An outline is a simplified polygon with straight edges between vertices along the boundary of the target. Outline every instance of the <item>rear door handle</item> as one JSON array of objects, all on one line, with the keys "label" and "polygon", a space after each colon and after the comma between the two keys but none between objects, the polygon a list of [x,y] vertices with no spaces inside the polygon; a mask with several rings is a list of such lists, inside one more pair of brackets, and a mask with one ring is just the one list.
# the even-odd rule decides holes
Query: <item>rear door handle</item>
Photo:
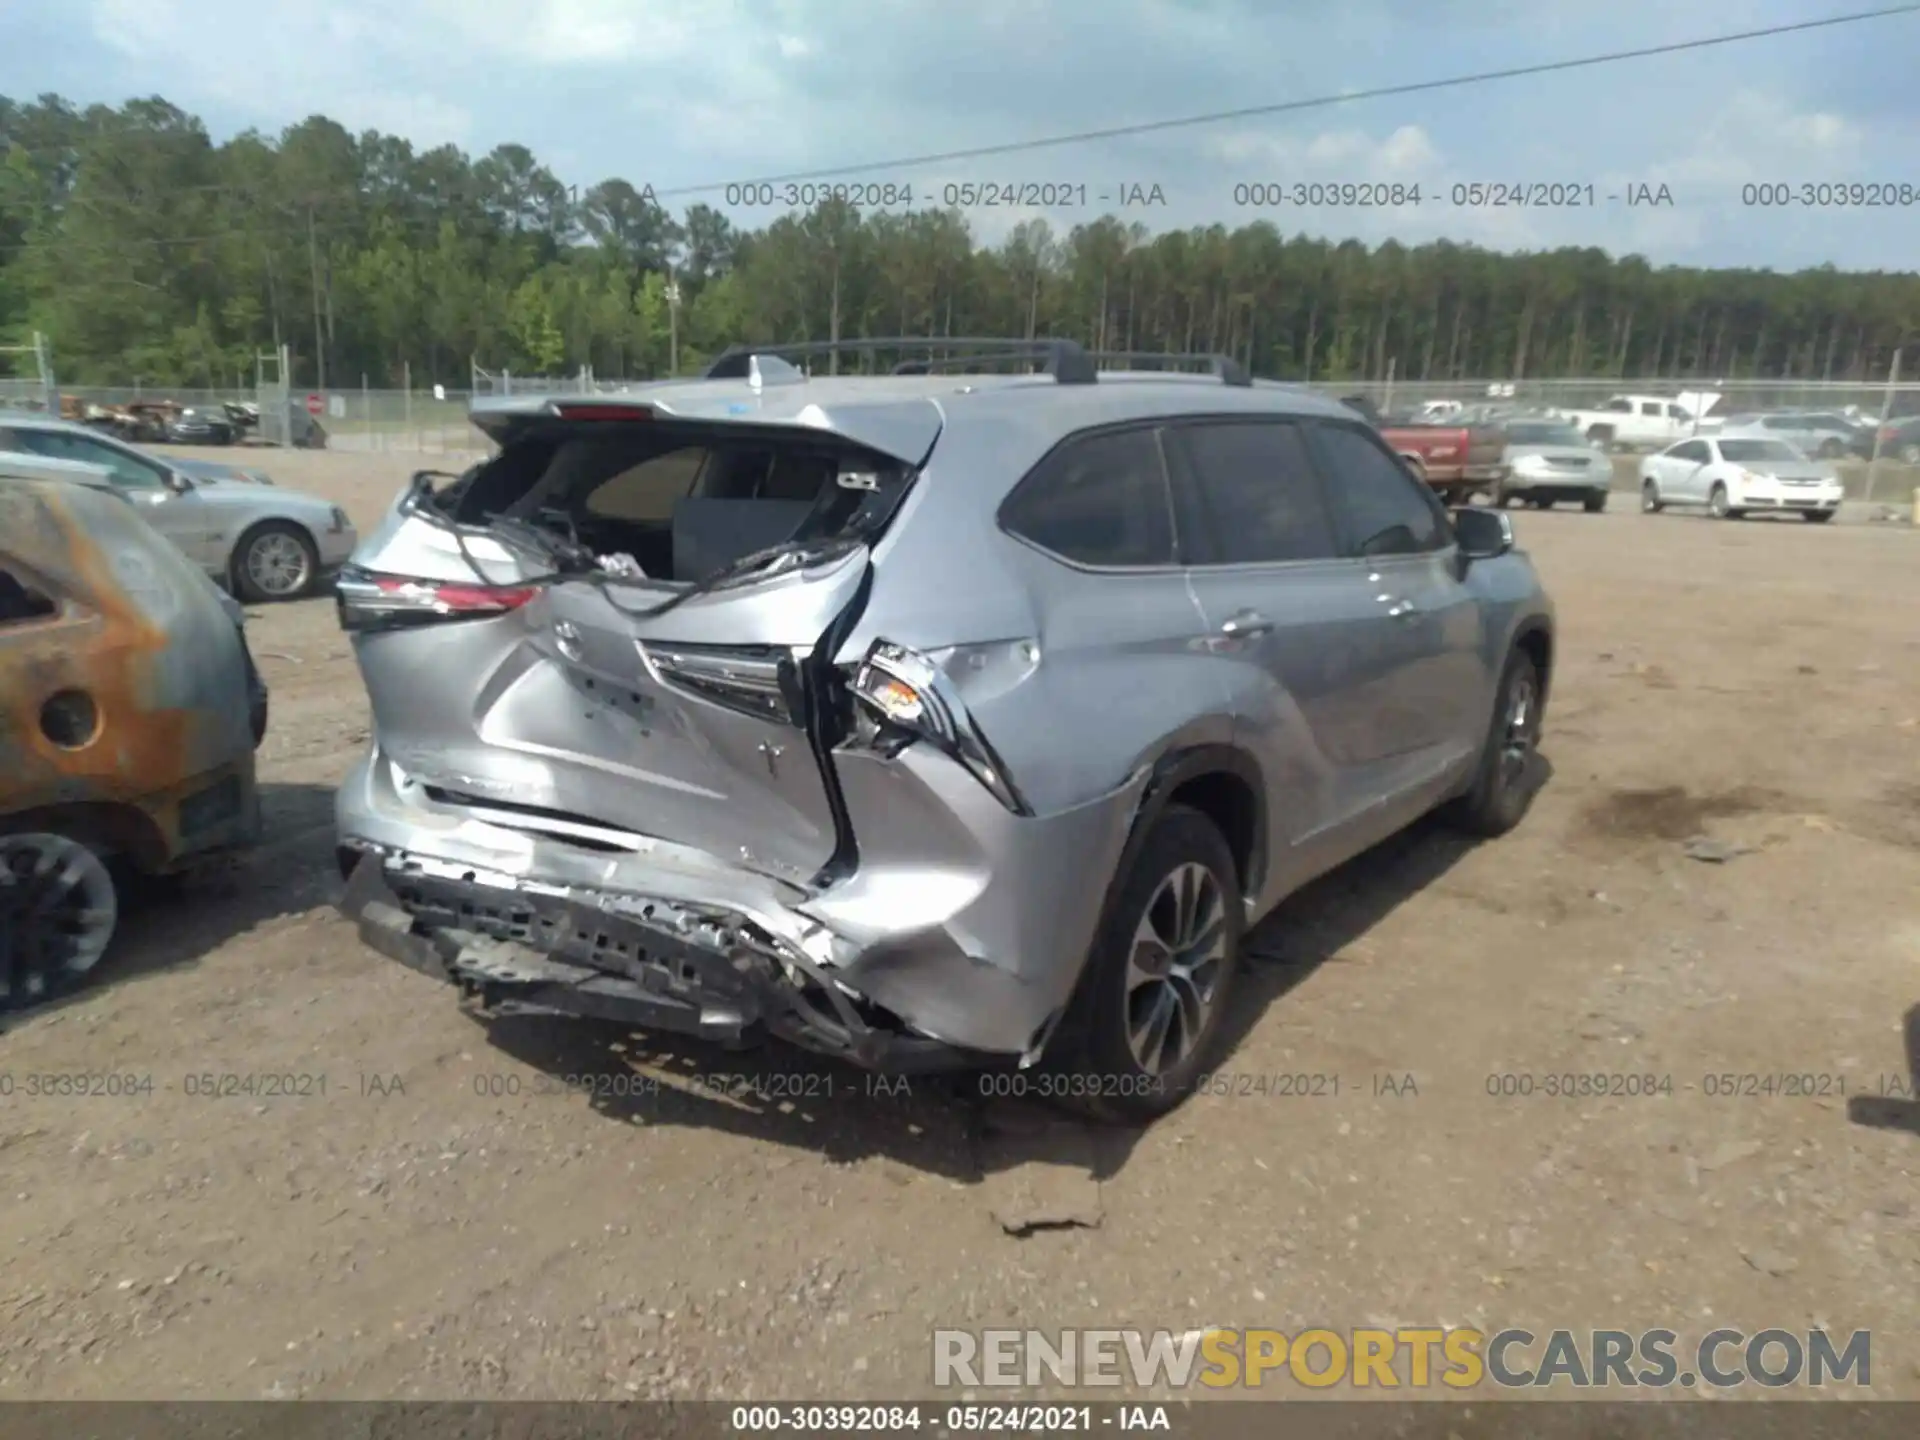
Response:
[{"label": "rear door handle", "polygon": [[1266,617],[1255,611],[1249,609],[1237,612],[1226,619],[1219,627],[1221,634],[1234,638],[1248,638],[1264,635],[1274,630],[1274,623]]}]

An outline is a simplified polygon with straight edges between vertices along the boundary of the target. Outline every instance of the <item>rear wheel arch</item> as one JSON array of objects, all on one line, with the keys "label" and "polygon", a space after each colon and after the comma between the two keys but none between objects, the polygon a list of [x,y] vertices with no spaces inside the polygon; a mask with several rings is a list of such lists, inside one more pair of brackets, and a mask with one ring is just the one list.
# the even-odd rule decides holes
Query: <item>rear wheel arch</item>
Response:
[{"label": "rear wheel arch", "polygon": [[1245,751],[1229,745],[1199,745],[1170,752],[1156,762],[1135,813],[1127,844],[1115,869],[1116,884],[1128,873],[1158,814],[1175,803],[1203,814],[1219,829],[1233,855],[1243,898],[1257,894],[1264,883],[1267,864],[1267,810],[1264,778],[1257,762]]},{"label": "rear wheel arch", "polygon": [[1554,650],[1554,640],[1550,627],[1542,620],[1536,620],[1524,625],[1514,638],[1513,648],[1526,654],[1534,663],[1539,679],[1539,698],[1543,708],[1548,697],[1551,681]]},{"label": "rear wheel arch", "polygon": [[0,824],[0,834],[53,833],[87,844],[106,856],[123,859],[140,873],[164,872],[173,858],[166,835],[151,815],[132,803],[97,801],[40,807],[8,814]]}]

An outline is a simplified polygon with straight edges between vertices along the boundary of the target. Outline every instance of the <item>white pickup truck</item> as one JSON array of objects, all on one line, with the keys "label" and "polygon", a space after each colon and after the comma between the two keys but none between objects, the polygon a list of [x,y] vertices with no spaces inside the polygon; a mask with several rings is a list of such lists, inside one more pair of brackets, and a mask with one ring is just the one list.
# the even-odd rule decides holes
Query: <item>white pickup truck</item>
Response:
[{"label": "white pickup truck", "polygon": [[1551,413],[1571,424],[1590,441],[1608,448],[1661,448],[1718,425],[1718,420],[1708,417],[1712,407],[1721,397],[1718,392],[1691,392],[1676,396],[1617,394],[1595,409],[1557,409]]}]

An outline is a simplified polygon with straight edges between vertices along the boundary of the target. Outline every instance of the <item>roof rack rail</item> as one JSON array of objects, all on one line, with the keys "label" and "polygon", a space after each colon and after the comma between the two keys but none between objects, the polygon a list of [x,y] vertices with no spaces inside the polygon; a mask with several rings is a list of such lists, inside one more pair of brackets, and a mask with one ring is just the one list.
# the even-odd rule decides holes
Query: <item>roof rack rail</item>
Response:
[{"label": "roof rack rail", "polygon": [[713,360],[704,373],[704,379],[746,379],[751,356],[762,355],[784,359],[845,353],[868,354],[885,350],[938,351],[966,350],[971,354],[903,362],[892,369],[893,374],[931,373],[934,369],[965,361],[1018,359],[1044,362],[1044,372],[1063,384],[1095,383],[1098,369],[1081,345],[1069,340],[1046,338],[1031,340],[967,337],[921,336],[849,339],[837,341],[732,346]]},{"label": "roof rack rail", "polygon": [[[1208,372],[1229,386],[1248,387],[1252,385],[1252,377],[1246,368],[1231,357],[1217,353],[1198,352],[1109,351],[1089,351],[1089,358],[1096,362],[1115,360],[1127,361],[1150,360],[1163,362],[1204,363],[1208,368]],[[1160,368],[1168,368],[1164,363]]]}]

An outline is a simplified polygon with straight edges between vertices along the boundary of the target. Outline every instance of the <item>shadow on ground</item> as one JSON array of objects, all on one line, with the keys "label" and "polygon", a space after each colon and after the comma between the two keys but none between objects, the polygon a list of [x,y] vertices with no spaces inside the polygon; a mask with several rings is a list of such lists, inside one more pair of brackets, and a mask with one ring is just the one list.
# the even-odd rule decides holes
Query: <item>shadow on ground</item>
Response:
[{"label": "shadow on ground", "polygon": [[1906,1095],[1856,1096],[1848,1100],[1848,1116],[1852,1122],[1869,1128],[1901,1131],[1920,1136],[1920,1004],[1916,1004],[1904,1015],[1904,1045],[1907,1070]]},{"label": "shadow on ground", "polygon": [[[734,1052],[690,1038],[562,1019],[507,1017],[487,1021],[489,1036],[501,1049],[584,1095],[607,1118],[630,1124],[698,1126],[820,1153],[837,1164],[879,1158],[958,1182],[991,1184],[997,1174],[1036,1167],[1076,1175],[1095,1186],[1118,1175],[1144,1131],[1086,1124],[1033,1097],[1039,1078],[1001,1071],[898,1078],[877,1076],[779,1044]],[[1430,818],[1301,889],[1246,937],[1246,966],[1215,1066],[1221,1069],[1268,1008],[1301,987],[1319,966],[1447,872],[1472,848],[1472,841]],[[1085,1190],[1067,1182],[1048,1184],[996,1214],[1011,1233],[1098,1222],[1097,1198],[1090,1209]],[[1543,757],[1537,784],[1552,774]]]},{"label": "shadow on ground", "polygon": [[193,963],[228,940],[278,916],[305,912],[325,902],[338,879],[334,860],[334,789],[328,786],[263,782],[259,791],[263,815],[263,842],[250,852],[212,861],[192,872],[160,880],[123,876],[120,921],[113,944],[83,986],[37,1008],[5,1014],[0,1028],[80,1002],[102,990],[151,973]]}]

